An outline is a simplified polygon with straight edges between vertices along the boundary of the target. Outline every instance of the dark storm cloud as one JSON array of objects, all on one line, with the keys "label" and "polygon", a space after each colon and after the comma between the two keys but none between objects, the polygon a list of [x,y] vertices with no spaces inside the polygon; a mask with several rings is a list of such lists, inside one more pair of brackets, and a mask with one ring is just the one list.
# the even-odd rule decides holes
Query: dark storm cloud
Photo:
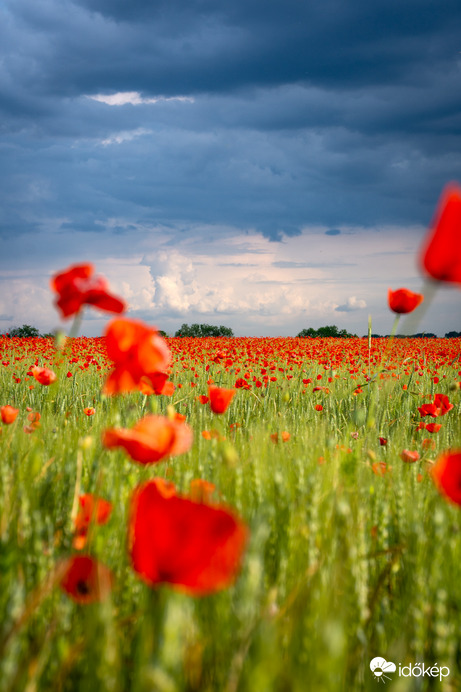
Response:
[{"label": "dark storm cloud", "polygon": [[[216,93],[297,83],[342,90],[380,84],[425,84],[428,70],[447,70],[458,57],[461,8],[456,0],[447,0],[437,3],[432,0],[390,0],[373,3],[363,0],[347,3],[339,0],[305,3],[294,0],[251,0],[208,2],[130,2],[94,1],[37,3],[30,0],[9,0],[3,13],[8,75],[36,93],[76,96],[86,92],[138,90],[144,94]],[[17,40],[22,52],[17,52]]]},{"label": "dark storm cloud", "polygon": [[[196,224],[218,224],[259,231],[275,241],[299,234],[305,225],[320,224],[333,227],[350,224],[428,224],[439,192],[446,180],[460,178],[461,113],[459,43],[458,30],[461,8],[457,1],[391,0],[369,3],[364,0],[312,2],[261,0],[219,1],[47,0],[8,0],[0,4],[0,159],[0,233],[40,232],[51,223],[62,236],[77,231],[139,235],[141,227],[164,225],[179,229]],[[139,103],[113,106],[87,97],[122,92],[139,92]],[[188,96],[189,101],[141,102],[158,97]]]},{"label": "dark storm cloud", "polygon": [[[56,46],[65,60],[51,64],[53,55],[44,55],[52,78],[44,81],[51,87],[66,84],[70,93],[83,87],[123,89],[123,84],[148,93],[208,92],[300,82],[337,88],[380,83],[401,83],[415,77],[421,65],[421,57],[435,64],[447,62],[455,57],[459,49],[457,24],[460,14],[459,4],[454,0],[437,3],[432,0],[395,0],[373,3],[362,0],[346,3],[341,0],[303,3],[298,0],[242,0],[234,2],[220,1],[120,2],[87,0],[63,7],[55,18],[55,7],[40,8],[22,0],[19,4],[23,20],[40,27],[45,36],[62,23],[61,16],[70,9],[74,24],[87,32],[68,33]],[[70,69],[73,80],[65,78]],[[100,40],[94,40],[96,30]]]}]

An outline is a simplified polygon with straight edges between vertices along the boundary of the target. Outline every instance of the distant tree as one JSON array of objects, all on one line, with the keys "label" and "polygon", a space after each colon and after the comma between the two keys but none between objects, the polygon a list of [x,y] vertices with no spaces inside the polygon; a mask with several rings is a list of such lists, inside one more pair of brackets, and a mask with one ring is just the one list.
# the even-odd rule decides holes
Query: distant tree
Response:
[{"label": "distant tree", "polygon": [[31,338],[29,337],[41,337],[38,328],[25,324],[21,327],[13,327],[8,330],[9,337]]},{"label": "distant tree", "polygon": [[461,337],[461,332],[451,331],[446,333],[445,333],[444,337],[447,338],[457,338]]},{"label": "distant tree", "polygon": [[195,323],[191,325],[183,324],[179,330],[175,333],[175,337],[218,337],[222,336],[227,337],[234,337],[233,332],[231,328],[223,326],[224,325],[217,326],[205,324],[199,324]]},{"label": "distant tree", "polygon": [[163,330],[158,330],[158,333],[164,338],[168,337],[168,334]]},{"label": "distant tree", "polygon": [[312,328],[304,329],[296,336],[299,337],[311,337],[315,338],[317,337],[324,338],[328,337],[347,338],[351,338],[357,336],[354,334],[348,333],[345,329],[339,330],[336,325],[328,325],[330,326],[321,327],[316,330]]},{"label": "distant tree", "polygon": [[299,334],[298,332],[297,337],[305,338],[309,337],[313,338],[317,336],[317,331],[310,327],[311,328],[303,329]]}]

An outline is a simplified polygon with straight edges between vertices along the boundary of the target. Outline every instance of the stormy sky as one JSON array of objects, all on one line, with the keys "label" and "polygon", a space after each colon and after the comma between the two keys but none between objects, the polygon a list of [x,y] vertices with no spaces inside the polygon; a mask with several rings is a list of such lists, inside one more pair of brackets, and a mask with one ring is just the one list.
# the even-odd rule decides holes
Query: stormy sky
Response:
[{"label": "stormy sky", "polygon": [[[387,307],[387,288],[424,289],[417,257],[445,183],[461,179],[461,4],[456,0],[165,0],[0,0],[0,332],[27,322],[46,332],[61,325],[49,286],[50,275],[72,264],[88,260],[130,304],[129,314],[174,334],[182,323],[201,322],[231,326],[237,335],[294,335],[304,328],[333,324],[363,335],[371,313],[374,332],[389,333],[394,318]],[[461,328],[460,289],[449,287],[440,290],[417,328],[439,334]],[[106,320],[102,312],[87,312],[83,334],[99,335]]]}]

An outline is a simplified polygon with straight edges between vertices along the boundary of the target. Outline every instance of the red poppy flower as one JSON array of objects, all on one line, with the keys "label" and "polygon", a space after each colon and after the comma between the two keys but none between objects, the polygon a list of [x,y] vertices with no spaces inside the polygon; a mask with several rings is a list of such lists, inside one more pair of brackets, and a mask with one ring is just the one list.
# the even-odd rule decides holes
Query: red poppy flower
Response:
[{"label": "red poppy flower", "polygon": [[72,266],[54,276],[51,281],[51,288],[59,295],[55,303],[64,318],[77,314],[84,304],[91,305],[107,312],[122,313],[126,308],[125,303],[119,298],[109,293],[107,281],[102,277],[93,277],[94,269],[92,264],[82,264]]},{"label": "red poppy flower", "polygon": [[458,505],[461,505],[461,450],[457,450],[450,452],[444,452],[437,460],[431,471],[432,477],[438,490],[449,499]]},{"label": "red poppy flower", "polygon": [[438,281],[451,282],[461,284],[461,189],[459,185],[452,183],[445,188],[440,199],[434,222],[426,242],[422,249],[421,260],[422,267],[427,274]]},{"label": "red poppy flower", "polygon": [[388,301],[390,309],[397,314],[405,314],[413,311],[419,306],[425,297],[421,294],[415,293],[405,288],[401,288],[395,291],[388,289]]},{"label": "red poppy flower", "polygon": [[165,341],[156,330],[139,321],[120,318],[110,322],[105,333],[108,357],[113,361],[114,368],[107,378],[103,390],[105,394],[112,394],[139,389],[143,382],[148,381],[156,393],[159,386],[159,375],[161,375],[162,382],[161,391],[167,378],[165,372],[169,367],[171,359],[170,351]]},{"label": "red poppy flower", "polygon": [[64,573],[60,581],[61,588],[76,602],[80,604],[87,604],[104,600],[109,594],[112,587],[112,575],[110,571],[106,566],[89,556],[77,555],[67,559],[63,565]]},{"label": "red poppy flower", "polygon": [[407,463],[414,463],[420,459],[419,454],[417,451],[413,451],[404,449],[401,453],[400,456],[403,461]]},{"label": "red poppy flower", "polygon": [[431,424],[426,424],[425,429],[430,433],[438,433],[442,426],[441,424],[433,423],[429,423]]},{"label": "red poppy flower", "polygon": [[95,413],[95,408],[91,407],[86,407],[88,408],[84,408],[84,413],[89,417],[94,415]]},{"label": "red poppy flower", "polygon": [[446,415],[454,406],[449,400],[448,396],[443,394],[436,394],[434,398],[434,404],[440,411],[440,415]]},{"label": "red poppy flower", "polygon": [[131,502],[128,537],[129,550],[133,568],[148,585],[155,586],[161,583],[169,583],[194,596],[206,595],[228,587],[235,579],[240,568],[241,559],[248,537],[248,528],[228,508],[194,502],[188,498],[176,495],[165,497],[159,490],[155,480],[141,485],[134,491]]},{"label": "red poppy flower", "polygon": [[103,434],[102,442],[106,448],[122,447],[133,460],[143,464],[154,463],[159,461],[165,457],[174,456],[187,452],[193,443],[193,431],[183,421],[157,415],[148,415],[142,419],[131,429],[108,429]]},{"label": "red poppy flower", "polygon": [[84,494],[79,497],[79,503],[80,507],[74,523],[75,525],[75,535],[73,543],[74,548],[81,550],[86,544],[89,527],[92,522],[99,525],[105,524],[108,520],[112,511],[112,503],[104,499],[96,497],[91,494]]},{"label": "red poppy flower", "polygon": [[247,390],[251,389],[251,385],[243,378],[238,378],[236,381],[234,386],[238,389],[239,388],[247,389]]},{"label": "red poppy flower", "polygon": [[424,417],[428,415],[432,417],[437,417],[440,415],[445,415],[453,408],[453,404],[449,400],[448,396],[443,394],[436,394],[433,403],[425,404],[418,408],[421,417]]},{"label": "red poppy flower", "polygon": [[213,412],[217,414],[221,414],[225,412],[230,404],[236,392],[235,389],[227,389],[213,386],[209,386],[208,391],[210,407]]},{"label": "red poppy flower", "polygon": [[435,449],[436,445],[435,441],[433,439],[427,438],[422,440],[422,447],[425,449]]},{"label": "red poppy flower", "polygon": [[371,466],[372,470],[376,475],[380,476],[384,476],[390,469],[385,462],[379,462],[377,461],[371,464],[373,465]]},{"label": "red poppy flower", "polygon": [[[281,438],[282,442],[286,442],[290,440],[291,434],[287,431],[282,431],[281,436]],[[277,432],[276,432],[270,435],[271,440],[275,443],[279,443],[279,436]]]},{"label": "red poppy flower", "polygon": [[379,437],[379,442],[381,446],[383,446],[387,445],[388,441],[387,438],[383,437]]},{"label": "red poppy flower", "polygon": [[20,410],[8,405],[0,407],[0,413],[1,419],[4,424],[12,424],[15,420]]},{"label": "red poppy flower", "polygon": [[433,417],[437,417],[439,414],[439,409],[435,406],[436,405],[432,403],[430,404],[425,404],[418,408],[421,417],[429,416]]},{"label": "red poppy flower", "polygon": [[42,385],[47,386],[53,383],[57,380],[57,376],[54,371],[45,367],[41,367],[35,366],[31,368],[31,370],[34,378]]}]

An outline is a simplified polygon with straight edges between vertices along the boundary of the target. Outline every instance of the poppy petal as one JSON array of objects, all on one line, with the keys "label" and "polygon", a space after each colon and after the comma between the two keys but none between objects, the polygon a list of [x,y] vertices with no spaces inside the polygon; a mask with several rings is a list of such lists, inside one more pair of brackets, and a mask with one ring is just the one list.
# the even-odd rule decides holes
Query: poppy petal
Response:
[{"label": "poppy petal", "polygon": [[112,586],[112,575],[110,571],[106,566],[89,556],[77,555],[69,558],[64,562],[63,567],[64,572],[60,582],[61,587],[76,603],[83,604],[87,604],[104,600],[110,593]]},{"label": "poppy petal", "polygon": [[248,531],[245,525],[226,508],[194,502],[187,498],[175,495],[167,498],[160,492],[155,481],[149,481],[136,489],[132,496],[129,529],[129,551],[134,570],[152,587],[164,582],[174,585],[192,595],[205,595],[225,588],[234,582],[240,568],[241,557],[248,538]]}]

